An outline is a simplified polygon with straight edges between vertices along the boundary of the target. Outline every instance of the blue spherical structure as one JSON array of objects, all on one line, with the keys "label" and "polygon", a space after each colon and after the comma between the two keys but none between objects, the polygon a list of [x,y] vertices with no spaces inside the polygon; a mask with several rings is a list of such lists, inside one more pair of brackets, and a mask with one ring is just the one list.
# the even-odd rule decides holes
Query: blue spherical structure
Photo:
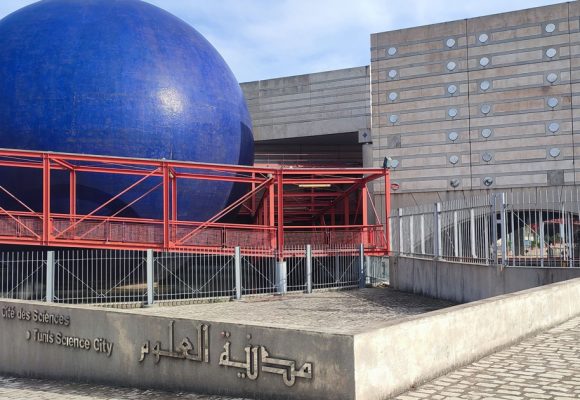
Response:
[{"label": "blue spherical structure", "polygon": [[[21,9],[0,20],[0,147],[34,150],[247,165],[253,164],[253,141],[250,118],[240,86],[224,60],[205,38],[185,22],[159,8],[140,0],[44,0]],[[240,188],[230,183],[191,181],[180,186],[179,219],[204,220],[224,208],[240,192]],[[78,182],[78,213],[88,212],[135,180],[131,178],[81,176]],[[37,204],[39,177],[31,177],[26,188],[22,183],[22,175],[3,174],[0,180],[25,200]],[[126,210],[124,214],[142,217],[159,217],[160,195],[158,191]],[[68,181],[66,174],[54,173],[53,212],[67,212]],[[123,197],[106,212],[115,211],[137,196]],[[151,182],[141,188],[142,193],[155,183]]]}]

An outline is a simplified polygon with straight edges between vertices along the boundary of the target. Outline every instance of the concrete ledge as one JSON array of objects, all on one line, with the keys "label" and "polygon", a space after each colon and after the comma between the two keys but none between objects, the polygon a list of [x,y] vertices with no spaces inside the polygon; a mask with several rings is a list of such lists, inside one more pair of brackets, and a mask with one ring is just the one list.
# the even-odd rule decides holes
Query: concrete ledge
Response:
[{"label": "concrete ledge", "polygon": [[405,257],[391,257],[389,265],[390,271],[390,286],[395,289],[436,298],[462,303],[469,302],[563,281],[580,277],[580,268],[548,268],[514,267],[503,268],[491,266]]},{"label": "concrete ledge", "polygon": [[356,399],[384,399],[409,389],[413,385],[432,379],[458,367],[465,365],[539,331],[552,327],[580,314],[580,278],[569,281],[479,301],[434,312],[386,326],[380,329],[355,335],[354,346]]},{"label": "concrete ledge", "polygon": [[527,336],[560,323],[580,313],[580,278],[564,282],[471,303],[368,327],[354,328],[348,333],[335,334],[299,329],[292,329],[140,314],[133,311],[100,309],[5,300],[0,301],[0,374],[92,382],[143,388],[156,388],[269,399],[337,399],[382,400],[522,339]]}]

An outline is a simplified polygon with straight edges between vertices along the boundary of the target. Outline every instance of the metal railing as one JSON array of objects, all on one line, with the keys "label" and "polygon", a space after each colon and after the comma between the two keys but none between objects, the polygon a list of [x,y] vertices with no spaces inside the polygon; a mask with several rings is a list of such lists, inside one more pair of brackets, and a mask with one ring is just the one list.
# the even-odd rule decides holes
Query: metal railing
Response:
[{"label": "metal railing", "polygon": [[392,254],[424,258],[435,258],[453,261],[490,265],[545,267],[580,267],[580,187],[558,187],[496,193],[451,201],[398,209],[389,219]]},{"label": "metal railing", "polygon": [[366,282],[366,268],[370,265],[362,244],[358,246],[317,247],[308,245],[285,248],[286,257],[282,262],[276,252],[266,248],[243,249],[239,247],[213,252],[196,253],[180,251],[128,250],[68,250],[37,252],[16,252],[0,253],[0,298],[32,300],[71,304],[92,304],[138,306],[156,303],[165,304],[226,299],[240,299],[247,296],[293,292],[311,292],[318,289],[344,289],[364,286]]}]

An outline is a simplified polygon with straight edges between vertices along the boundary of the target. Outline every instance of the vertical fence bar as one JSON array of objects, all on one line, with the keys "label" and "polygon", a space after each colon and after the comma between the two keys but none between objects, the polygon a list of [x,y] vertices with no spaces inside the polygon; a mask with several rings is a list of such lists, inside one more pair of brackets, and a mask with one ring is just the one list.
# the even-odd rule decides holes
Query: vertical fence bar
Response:
[{"label": "vertical fence bar", "polygon": [[442,236],[441,221],[441,203],[436,203],[434,211],[434,230],[433,234],[434,254],[435,258],[439,259],[442,258],[443,252]]},{"label": "vertical fence bar", "polygon": [[235,265],[235,299],[240,301],[241,297],[242,288],[241,275],[241,251],[239,246],[235,247],[234,259]]},{"label": "vertical fence bar", "polygon": [[424,214],[421,214],[420,217],[420,225],[421,245],[421,254],[424,255],[425,255],[426,251],[425,246],[425,225]]},{"label": "vertical fence bar", "polygon": [[403,223],[403,211],[400,207],[398,210],[399,232],[399,254],[403,254],[404,252],[404,244]]},{"label": "vertical fence bar", "polygon": [[472,207],[472,209],[470,209],[470,234],[471,254],[472,258],[477,259],[476,246],[475,224],[475,211]]},{"label": "vertical fence bar", "polygon": [[46,303],[53,303],[54,299],[54,289],[55,267],[55,251],[48,251],[46,254],[46,262],[47,266],[46,273]]},{"label": "vertical fence bar", "polygon": [[501,236],[502,246],[502,265],[507,266],[507,242],[506,209],[506,194],[501,192],[500,199],[501,203],[500,208],[501,212],[500,213]]},{"label": "vertical fence bar", "polygon": [[307,245],[306,246],[306,257],[305,261],[306,265],[306,292],[308,293],[312,293],[312,252],[311,245],[309,244]]},{"label": "vertical fence bar", "polygon": [[459,256],[459,233],[458,220],[458,216],[457,211],[453,211],[453,219],[454,239],[454,255],[457,259]]},{"label": "vertical fence bar", "polygon": [[366,279],[365,266],[364,259],[365,261],[364,252],[364,244],[361,243],[359,246],[359,288],[365,288],[366,284]]},{"label": "vertical fence bar", "polygon": [[154,302],[154,275],[153,271],[154,267],[154,263],[153,250],[149,248],[146,253],[146,270],[147,292],[147,305],[152,305]]}]

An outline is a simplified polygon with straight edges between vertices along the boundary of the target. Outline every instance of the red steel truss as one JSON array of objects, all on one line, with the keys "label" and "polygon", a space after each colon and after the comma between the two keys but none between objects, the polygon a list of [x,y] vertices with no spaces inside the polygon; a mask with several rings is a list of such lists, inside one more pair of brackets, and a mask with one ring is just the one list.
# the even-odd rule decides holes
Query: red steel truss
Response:
[{"label": "red steel truss", "polygon": [[[42,170],[42,183],[37,183],[38,199],[42,198],[42,210],[34,210],[9,189],[0,185],[0,190],[19,205],[17,210],[0,203],[0,244],[117,249],[146,249],[212,252],[228,250],[236,246],[276,253],[281,259],[291,248],[309,244],[321,248],[334,246],[363,244],[368,254],[384,254],[388,253],[389,231],[386,227],[390,205],[390,191],[385,189],[385,204],[380,207],[386,210],[387,218],[380,220],[369,192],[369,184],[377,182],[390,190],[388,169],[366,168],[293,168],[253,167],[159,160],[0,149],[0,174],[6,167]],[[198,180],[249,183],[251,190],[225,209],[205,221],[184,221],[177,218],[179,184],[180,180]],[[90,212],[83,215],[77,213],[76,183],[79,174],[123,175],[133,177],[134,182]],[[69,171],[69,212],[64,214],[51,212],[51,174],[55,171]],[[157,191],[161,191],[163,200],[159,206],[161,219],[151,219],[120,217],[121,211]],[[104,216],[101,211],[129,192],[136,199],[123,208]],[[237,212],[254,222],[251,224],[222,223],[223,216]],[[162,181],[151,189],[141,189],[142,183],[155,177]]]}]

